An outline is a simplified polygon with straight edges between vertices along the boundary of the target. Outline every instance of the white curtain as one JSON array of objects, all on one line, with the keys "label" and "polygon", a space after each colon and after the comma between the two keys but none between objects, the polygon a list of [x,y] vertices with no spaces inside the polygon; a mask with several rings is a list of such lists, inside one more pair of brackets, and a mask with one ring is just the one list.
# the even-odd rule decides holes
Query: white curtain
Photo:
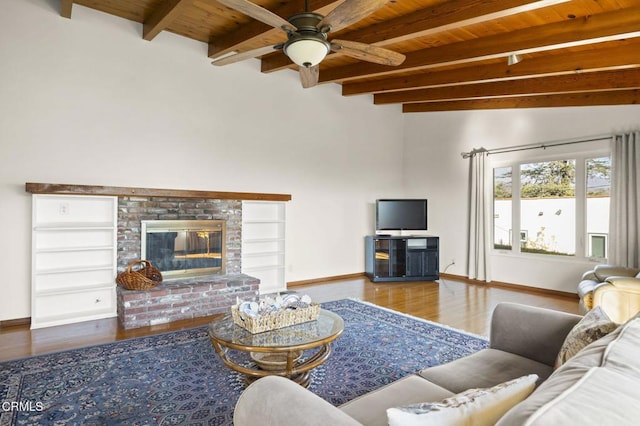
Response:
[{"label": "white curtain", "polygon": [[475,150],[470,157],[470,182],[469,215],[468,258],[468,278],[491,282],[489,250],[491,239],[490,217],[492,209],[489,197],[491,193],[489,188],[492,181],[487,153],[485,149]]},{"label": "white curtain", "polygon": [[608,262],[615,265],[639,268],[640,264],[640,230],[639,226],[640,214],[640,132],[636,131],[631,133],[615,135],[612,142],[612,165],[609,246]]}]

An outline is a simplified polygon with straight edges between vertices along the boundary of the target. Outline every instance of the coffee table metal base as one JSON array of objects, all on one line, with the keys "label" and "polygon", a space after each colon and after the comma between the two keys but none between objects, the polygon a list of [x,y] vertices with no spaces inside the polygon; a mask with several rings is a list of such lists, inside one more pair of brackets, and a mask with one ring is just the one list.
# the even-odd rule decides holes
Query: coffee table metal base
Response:
[{"label": "coffee table metal base", "polygon": [[[212,322],[209,327],[209,335],[212,345],[222,361],[229,368],[245,375],[249,382],[270,375],[279,375],[290,379],[307,388],[311,380],[310,371],[325,362],[331,354],[331,343],[340,336],[344,329],[344,321],[336,314],[322,309],[317,320],[256,334],[252,334],[234,323],[229,315]],[[246,356],[240,356],[242,352],[250,356],[254,363],[246,363]]]},{"label": "coffee table metal base", "polygon": [[[212,345],[225,365],[229,368],[245,375],[248,383],[269,375],[277,375],[286,377],[304,387],[308,387],[311,381],[311,376],[310,371],[323,363],[329,358],[331,351],[330,344],[323,344],[316,353],[308,357],[304,357],[300,358],[300,350],[294,350],[285,351],[279,350],[260,350],[259,353],[278,354],[286,355],[286,362],[274,363],[267,368],[263,365],[262,367],[254,360],[256,367],[254,368],[241,365],[229,355],[229,349],[213,338],[211,338]],[[250,352],[255,353],[257,348],[253,348]]]}]

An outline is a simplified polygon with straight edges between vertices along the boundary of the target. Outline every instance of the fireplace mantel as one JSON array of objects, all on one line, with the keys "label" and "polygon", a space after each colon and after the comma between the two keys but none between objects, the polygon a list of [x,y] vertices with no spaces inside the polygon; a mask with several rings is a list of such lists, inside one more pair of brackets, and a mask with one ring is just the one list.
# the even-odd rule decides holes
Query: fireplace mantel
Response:
[{"label": "fireplace mantel", "polygon": [[34,194],[52,194],[79,195],[132,196],[192,198],[231,200],[278,201],[290,201],[292,197],[288,194],[253,193],[239,192],[227,192],[195,190],[164,189],[106,186],[42,183],[35,183],[27,182],[25,186],[25,191]]}]

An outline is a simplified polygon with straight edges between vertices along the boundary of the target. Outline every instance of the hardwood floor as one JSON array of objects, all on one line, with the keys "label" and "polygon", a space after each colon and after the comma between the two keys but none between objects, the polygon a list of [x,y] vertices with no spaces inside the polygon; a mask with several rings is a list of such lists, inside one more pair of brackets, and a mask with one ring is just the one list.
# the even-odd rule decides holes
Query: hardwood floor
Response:
[{"label": "hardwood floor", "polygon": [[[484,284],[471,283],[459,278],[442,278],[437,282],[387,283],[373,283],[364,277],[354,279],[324,282],[317,284],[292,287],[291,289],[310,296],[314,301],[323,302],[345,298],[355,298],[418,317],[441,323],[451,327],[464,330],[479,335],[488,336],[490,316],[496,304],[503,301],[521,303],[574,313],[578,313],[578,298],[506,288]],[[0,328],[0,361],[8,360],[148,335],[178,330],[208,324],[212,316],[129,330],[120,329],[115,318],[30,330],[28,325],[23,325]]]}]

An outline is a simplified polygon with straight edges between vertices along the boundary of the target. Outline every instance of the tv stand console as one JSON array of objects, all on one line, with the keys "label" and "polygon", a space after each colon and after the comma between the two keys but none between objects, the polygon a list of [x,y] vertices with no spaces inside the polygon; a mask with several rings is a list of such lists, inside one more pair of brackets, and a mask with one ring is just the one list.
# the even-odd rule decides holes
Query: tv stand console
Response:
[{"label": "tv stand console", "polygon": [[371,235],[365,237],[365,273],[373,282],[410,281],[433,281],[439,279],[439,237],[429,236],[405,236]]}]

